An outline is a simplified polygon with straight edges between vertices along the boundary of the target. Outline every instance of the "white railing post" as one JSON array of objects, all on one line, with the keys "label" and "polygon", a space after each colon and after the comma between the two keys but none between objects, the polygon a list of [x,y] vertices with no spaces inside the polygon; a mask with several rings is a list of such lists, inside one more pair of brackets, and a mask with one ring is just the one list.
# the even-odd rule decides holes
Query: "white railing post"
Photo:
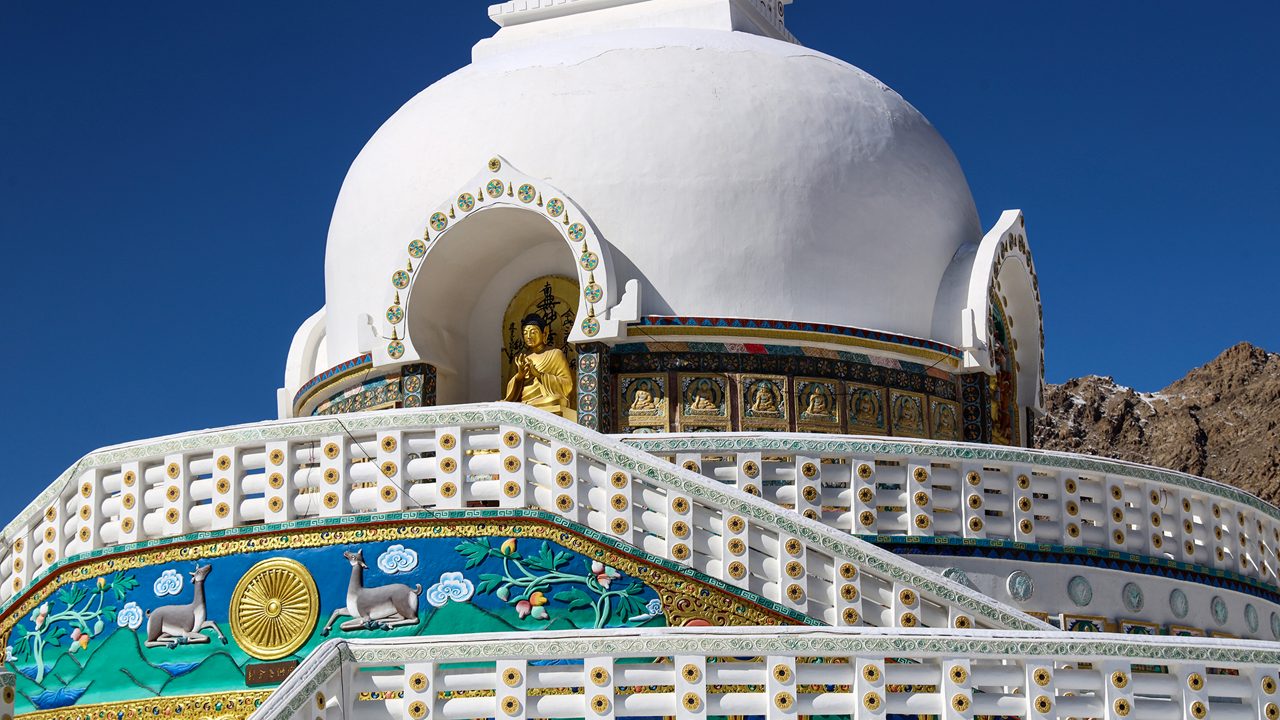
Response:
[{"label": "white railing post", "polygon": [[95,468],[81,474],[77,497],[75,514],[79,519],[79,528],[76,535],[82,546],[82,552],[99,548],[103,545],[100,533],[105,519],[102,512],[102,507],[106,494],[103,487],[103,478],[107,471],[101,468]]},{"label": "white railing post", "polygon": [[32,549],[32,538],[29,528],[21,528],[12,542],[12,553],[11,557],[12,579],[10,583],[10,590],[14,595],[25,588],[33,572],[31,559]]},{"label": "white railing post", "polygon": [[1179,717],[1183,720],[1205,720],[1208,714],[1207,672],[1205,666],[1196,664],[1178,664],[1170,667],[1170,671],[1177,679],[1177,692],[1172,694],[1173,700],[1179,703],[1181,711]]},{"label": "white railing post", "polygon": [[1025,661],[1024,693],[1026,702],[1025,715],[1026,720],[1052,720],[1059,717],[1054,708],[1055,700],[1054,662],[1050,659],[1029,660]]},{"label": "white railing post", "polygon": [[854,534],[876,534],[878,527],[878,506],[875,473],[876,466],[874,458],[856,456],[850,459],[851,467],[850,487],[852,491],[851,512],[852,526],[847,530]]},{"label": "white railing post", "polygon": [[610,500],[605,512],[607,528],[610,534],[629,544],[635,544],[636,532],[635,528],[640,510],[635,509],[634,483],[630,474],[615,466],[607,466]]},{"label": "white railing post", "polygon": [[146,513],[147,504],[145,498],[147,484],[144,469],[139,461],[122,463],[119,521],[119,534],[118,543],[131,543],[146,537],[143,519]]},{"label": "white railing post", "polygon": [[1104,708],[1107,717],[1126,717],[1133,714],[1134,706],[1134,697],[1130,663],[1126,661],[1107,660],[1095,663],[1095,669],[1101,676],[1103,686]]},{"label": "white railing post", "polygon": [[63,524],[65,520],[65,503],[60,495],[54,498],[51,505],[45,509],[44,520],[39,527],[41,544],[38,550],[39,572],[44,572],[61,557],[60,549],[64,546]]},{"label": "white railing post", "polygon": [[892,626],[909,628],[918,627],[920,623],[920,598],[916,590],[904,584],[895,583],[892,601]]},{"label": "white railing post", "polygon": [[1123,479],[1107,474],[1103,484],[1106,495],[1106,509],[1107,547],[1114,550],[1125,551],[1128,541],[1128,526],[1126,516],[1125,490]]},{"label": "white railing post", "polygon": [[930,480],[931,469],[927,460],[914,460],[907,462],[906,493],[905,499],[908,536],[933,536],[935,532],[932,503],[932,486]]},{"label": "white railing post", "polygon": [[1227,531],[1223,518],[1222,506],[1218,498],[1209,498],[1205,500],[1209,511],[1209,516],[1205,518],[1205,526],[1211,529],[1212,539],[1208,542],[1212,548],[1210,560],[1213,567],[1219,569],[1227,569],[1228,563],[1226,555],[1229,548],[1225,535]]},{"label": "white railing post", "polygon": [[164,478],[161,485],[163,490],[161,534],[165,536],[181,535],[190,532],[191,528],[189,515],[190,499],[189,478],[190,474],[186,456],[182,454],[172,454],[165,457]]},{"label": "white railing post", "polygon": [[508,720],[523,720],[528,717],[528,695],[527,690],[528,676],[528,665],[525,659],[504,659],[497,662],[496,702],[496,718]]},{"label": "white railing post", "polygon": [[243,472],[240,454],[236,447],[225,447],[213,450],[214,466],[212,475],[214,484],[214,489],[212,498],[213,510],[212,528],[219,529],[237,527],[243,524],[241,509]]},{"label": "white railing post", "polygon": [[435,663],[427,662],[425,663],[409,663],[405,665],[403,688],[403,712],[411,720],[420,720],[438,717],[437,699],[438,695]]},{"label": "white railing post", "polygon": [[1274,667],[1266,670],[1254,672],[1251,695],[1257,699],[1254,704],[1258,712],[1259,720],[1272,720],[1280,716],[1280,699],[1277,695],[1278,684]]},{"label": "white railing post", "polygon": [[808,518],[821,521],[822,505],[821,459],[816,457],[796,456],[794,464],[796,497],[795,503],[796,511]]},{"label": "white railing post", "polygon": [[1154,483],[1145,483],[1141,486],[1146,490],[1145,513],[1145,523],[1148,530],[1145,542],[1146,552],[1149,556],[1158,557],[1165,555],[1164,520],[1165,505],[1167,498],[1160,491]]},{"label": "white railing post", "polygon": [[677,655],[673,657],[675,669],[675,682],[676,720],[703,720],[707,717],[706,668],[706,657],[699,655]]},{"label": "white railing post", "polygon": [[721,535],[722,546],[721,557],[724,565],[723,578],[726,582],[741,588],[750,588],[749,569],[752,563],[749,532],[750,524],[746,518],[736,514],[727,514],[725,518]]},{"label": "white railing post", "polygon": [[798,711],[797,672],[796,658],[792,656],[768,656],[766,660],[765,690],[767,711],[765,716],[771,720],[796,720]]},{"label": "white railing post", "polygon": [[[499,481],[499,506],[506,508],[523,508],[528,506],[529,481],[532,471],[533,453],[528,452],[527,437],[522,429],[511,426],[501,426],[499,430],[501,434]],[[576,453],[565,446],[555,450],[555,462],[551,463],[551,472],[563,479],[562,473],[568,473],[572,481],[570,488],[577,484],[576,469]],[[557,511],[572,518],[575,507],[563,507],[557,502]],[[575,493],[570,492],[568,497],[573,498]]]},{"label": "white railing post", "polygon": [[855,673],[853,685],[855,698],[855,709],[852,716],[860,720],[883,720],[886,714],[887,700],[885,688],[884,668],[880,659],[869,659],[858,655],[852,662]]},{"label": "white railing post", "polygon": [[666,556],[686,566],[693,566],[693,556],[691,536],[693,524],[693,505],[690,496],[670,491],[667,495],[666,518]]},{"label": "white railing post", "polygon": [[1077,547],[1083,545],[1083,522],[1080,516],[1081,510],[1080,479],[1074,476],[1062,477],[1060,494],[1061,502],[1060,515],[1063,534],[1062,538],[1063,544],[1069,547]]},{"label": "white railing post", "polygon": [[785,606],[802,613],[808,614],[810,585],[807,569],[807,549],[801,540],[792,536],[779,535],[778,565],[780,566],[779,581],[782,602]]},{"label": "white railing post", "polygon": [[296,459],[288,441],[272,441],[265,444],[266,458],[265,462],[266,484],[264,490],[264,498],[266,502],[265,519],[268,523],[286,522],[297,517],[294,501],[296,494],[294,479],[297,468]]},{"label": "white railing post", "polygon": [[1197,550],[1196,539],[1201,535],[1200,530],[1202,526],[1195,521],[1195,509],[1187,491],[1176,490],[1171,492],[1172,497],[1177,504],[1179,521],[1181,542],[1178,556],[1181,561],[1191,563],[1196,562]]},{"label": "white railing post", "polygon": [[341,516],[350,512],[349,492],[350,454],[346,435],[335,435],[321,438],[320,466],[321,470],[321,501],[318,514],[323,517]]},{"label": "white railing post", "polygon": [[[763,468],[760,452],[737,452],[736,457],[736,485],[738,489],[758,497],[764,497],[762,480]],[[702,456],[698,456],[700,465]]]},{"label": "white railing post", "polygon": [[464,507],[464,480],[465,472],[463,460],[462,428],[455,426],[437,428],[435,436],[435,456],[437,464],[436,484],[437,496],[437,506],[441,509],[459,509]]},{"label": "white railing post", "polygon": [[942,720],[972,720],[973,716],[970,668],[970,659],[962,657],[942,658],[939,662],[942,673],[941,694],[943,706]]},{"label": "white railing post", "polygon": [[600,720],[613,720],[616,714],[615,697],[614,660],[610,656],[587,659],[584,663],[584,671],[585,677],[582,683],[587,700],[588,716]]},{"label": "white railing post", "polygon": [[1013,505],[1013,523],[1012,536],[1017,541],[1027,543],[1036,543],[1035,517],[1034,513],[1033,476],[1032,467],[1028,465],[1016,465],[1011,468],[1010,474],[1013,479],[1012,493]]},{"label": "white railing post", "polygon": [[397,512],[409,507],[412,500],[409,496],[406,466],[407,454],[402,430],[392,430],[379,433],[376,460],[378,468],[377,479],[378,496],[375,504],[379,512]]}]

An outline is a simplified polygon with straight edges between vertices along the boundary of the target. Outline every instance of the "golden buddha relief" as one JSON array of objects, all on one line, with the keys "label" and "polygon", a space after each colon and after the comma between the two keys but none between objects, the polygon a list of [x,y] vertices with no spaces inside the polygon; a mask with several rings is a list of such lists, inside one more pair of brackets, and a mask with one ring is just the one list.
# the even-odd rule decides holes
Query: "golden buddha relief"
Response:
[{"label": "golden buddha relief", "polygon": [[796,408],[797,425],[800,430],[822,432],[839,432],[841,427],[840,386],[834,381],[810,378],[797,378],[796,383]]},{"label": "golden buddha relief", "polygon": [[889,403],[892,434],[898,436],[928,438],[928,426],[926,414],[926,396],[920,393],[895,390],[889,390]]},{"label": "golden buddha relief", "polygon": [[574,323],[577,293],[577,282],[561,276],[544,276],[527,283],[518,291],[509,304],[503,319],[504,346],[502,363],[503,400],[525,403],[576,421],[576,404],[575,381],[576,351],[567,339]]},{"label": "golden buddha relief", "polygon": [[624,375],[618,376],[618,406],[624,432],[664,432],[669,430],[668,409],[668,401],[665,376],[637,375]]},{"label": "golden buddha relief", "polygon": [[852,434],[865,434],[884,435],[888,434],[888,416],[886,411],[885,388],[881,387],[850,382],[846,384],[847,395],[848,419],[848,431]]},{"label": "golden buddha relief", "polygon": [[788,429],[789,419],[789,406],[786,376],[744,375],[740,379],[741,425],[743,430],[766,429]]},{"label": "golden buddha relief", "polygon": [[728,403],[728,396],[725,377],[717,375],[682,374],[677,377],[680,394],[678,410],[681,431],[727,430],[730,422]]},{"label": "golden buddha relief", "polygon": [[956,441],[961,440],[961,425],[959,415],[960,411],[958,403],[937,398],[929,397],[930,409],[929,413],[930,423],[930,436],[934,439]]}]

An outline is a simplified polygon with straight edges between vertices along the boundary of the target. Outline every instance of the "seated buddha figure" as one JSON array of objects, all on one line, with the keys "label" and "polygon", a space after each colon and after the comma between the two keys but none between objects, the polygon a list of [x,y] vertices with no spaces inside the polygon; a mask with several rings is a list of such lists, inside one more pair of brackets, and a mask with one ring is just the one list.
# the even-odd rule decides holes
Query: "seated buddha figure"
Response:
[{"label": "seated buddha figure", "polygon": [[560,349],[547,346],[547,324],[539,315],[531,314],[522,319],[522,337],[526,352],[518,356],[514,361],[516,372],[507,384],[504,400],[510,402],[520,402],[575,421],[577,412],[573,409],[571,398],[574,386],[573,375],[566,357]]}]

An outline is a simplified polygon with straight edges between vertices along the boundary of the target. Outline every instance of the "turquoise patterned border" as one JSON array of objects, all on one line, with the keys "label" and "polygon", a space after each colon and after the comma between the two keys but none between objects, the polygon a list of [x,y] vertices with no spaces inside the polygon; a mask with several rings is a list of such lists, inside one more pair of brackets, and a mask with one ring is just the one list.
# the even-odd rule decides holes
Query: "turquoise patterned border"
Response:
[{"label": "turquoise patterned border", "polygon": [[388,410],[344,415],[341,422],[330,417],[268,422],[173,436],[104,449],[85,456],[70,468],[5,528],[5,547],[11,546],[12,529],[23,527],[57,497],[78,471],[188,451],[202,451],[248,443],[386,429],[421,429],[455,425],[510,425],[577,449],[604,462],[713,505],[719,505],[756,523],[798,538],[823,551],[848,560],[921,591],[994,624],[1016,629],[1047,629],[1051,626],[873,545],[792,512],[781,510],[774,504],[673,465],[612,438],[550,414],[520,404],[496,403],[407,410]]}]

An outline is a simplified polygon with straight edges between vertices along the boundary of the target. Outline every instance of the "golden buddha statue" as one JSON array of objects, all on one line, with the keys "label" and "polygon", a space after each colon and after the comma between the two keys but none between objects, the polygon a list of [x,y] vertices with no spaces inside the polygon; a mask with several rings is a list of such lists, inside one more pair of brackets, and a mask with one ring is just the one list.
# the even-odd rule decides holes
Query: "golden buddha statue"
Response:
[{"label": "golden buddha statue", "polygon": [[543,318],[531,313],[522,320],[522,337],[526,351],[515,358],[515,373],[508,383],[504,397],[505,401],[520,402],[575,421],[577,417],[572,401],[574,378],[565,354],[559,348],[547,347],[547,327]]}]

